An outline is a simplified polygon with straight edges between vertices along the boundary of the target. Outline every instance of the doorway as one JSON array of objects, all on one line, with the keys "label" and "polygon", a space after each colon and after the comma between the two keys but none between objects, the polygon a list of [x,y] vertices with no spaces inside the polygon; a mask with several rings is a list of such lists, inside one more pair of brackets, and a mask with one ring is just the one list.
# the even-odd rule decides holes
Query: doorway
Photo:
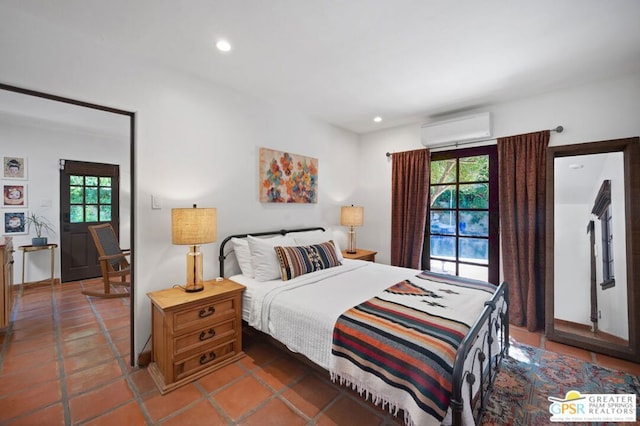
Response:
[{"label": "doorway", "polygon": [[113,228],[119,241],[121,240],[119,232],[120,165],[76,161],[70,160],[60,160],[60,220],[61,282],[66,282],[82,280],[101,276],[101,270],[98,261],[98,254],[88,229],[90,225],[109,223]]},{"label": "doorway", "polygon": [[[135,199],[135,189],[134,185],[135,177],[135,113],[127,111],[41,92],[0,83],[0,109],[8,113],[12,120],[18,121],[35,119],[48,120],[52,123],[58,123],[63,126],[78,124],[85,128],[89,121],[97,128],[105,129],[116,121],[126,123],[124,131],[126,158],[125,163],[127,170],[125,175],[121,170],[120,185],[126,185],[127,194],[120,198],[120,204],[126,204],[126,214],[120,214],[120,236],[132,251],[131,260],[130,323],[130,365],[135,366],[134,336],[135,276],[135,255],[134,244],[135,204],[131,201]],[[92,149],[86,142],[78,145],[79,148]],[[79,124],[78,119],[87,121]],[[70,124],[75,119],[76,123]]]}]

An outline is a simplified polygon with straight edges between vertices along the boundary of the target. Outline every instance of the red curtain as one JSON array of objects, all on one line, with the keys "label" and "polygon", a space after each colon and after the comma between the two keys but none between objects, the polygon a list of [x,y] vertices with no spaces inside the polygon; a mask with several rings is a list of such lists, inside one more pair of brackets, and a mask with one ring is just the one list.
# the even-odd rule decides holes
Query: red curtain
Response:
[{"label": "red curtain", "polygon": [[500,180],[499,189],[503,271],[505,281],[509,284],[510,322],[517,326],[525,326],[530,331],[535,331],[544,327],[545,279],[545,236],[546,152],[550,135],[549,130],[498,139],[498,157]]},{"label": "red curtain", "polygon": [[392,208],[391,265],[406,267],[417,269],[422,269],[421,262],[426,220],[429,185],[429,151],[425,149],[413,151],[394,153],[392,159]]}]

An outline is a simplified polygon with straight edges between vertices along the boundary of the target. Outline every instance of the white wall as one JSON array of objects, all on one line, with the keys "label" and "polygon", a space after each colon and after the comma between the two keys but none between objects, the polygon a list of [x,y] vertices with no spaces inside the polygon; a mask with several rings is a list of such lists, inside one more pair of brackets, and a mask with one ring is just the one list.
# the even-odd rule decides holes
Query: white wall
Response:
[{"label": "white wall", "polygon": [[[552,133],[550,142],[552,146],[636,136],[640,135],[640,74],[636,74],[528,98],[489,106],[459,114],[464,115],[476,112],[491,111],[493,115],[493,128],[495,137],[515,135],[551,128],[561,125],[566,129],[563,133]],[[360,172],[358,202],[364,206],[366,214],[365,225],[358,230],[359,247],[379,251],[376,260],[386,263],[390,262],[391,206],[391,161],[385,156],[386,152],[403,151],[422,148],[420,141],[420,127],[422,123],[418,123],[363,135],[360,139]],[[442,120],[453,117],[441,117]]]},{"label": "white wall", "polygon": [[[27,209],[2,209],[6,211],[11,210],[33,212],[46,217],[53,226],[55,232],[46,234],[49,243],[60,244],[59,213],[60,209],[59,160],[66,159],[114,164],[120,165],[121,182],[120,195],[123,201],[120,206],[120,214],[122,226],[121,247],[129,247],[130,218],[130,179],[129,140],[110,135],[91,133],[87,130],[57,124],[34,118],[16,116],[0,112],[0,145],[2,149],[2,155],[21,156],[27,158],[28,174],[26,181],[3,181],[7,183],[23,183],[27,185]],[[25,282],[42,280],[50,277],[50,258],[48,252],[34,252],[25,255]],[[21,279],[22,263],[22,252],[17,249],[20,245],[29,245],[35,234],[32,228],[29,235],[13,235],[13,241],[17,251],[14,257],[14,282],[19,283]],[[55,252],[55,276],[60,278],[60,247]]]},{"label": "white wall", "polygon": [[[357,136],[301,115],[295,109],[277,105],[193,78],[157,68],[61,29],[5,8],[0,14],[0,82],[136,112],[136,176],[135,271],[136,353],[141,350],[150,333],[150,305],[145,293],[184,282],[186,247],[172,246],[170,236],[170,208],[197,205],[218,208],[218,241],[232,233],[300,226],[323,225],[337,229],[339,242],[344,246],[347,237],[339,226],[339,205],[353,201],[359,171]],[[260,146],[283,150],[319,158],[319,202],[315,205],[267,205],[258,203],[257,154]],[[205,279],[218,276],[217,254],[218,243],[201,246],[205,256],[204,271]],[[159,195],[163,206],[160,210],[151,210],[151,194]]]}]

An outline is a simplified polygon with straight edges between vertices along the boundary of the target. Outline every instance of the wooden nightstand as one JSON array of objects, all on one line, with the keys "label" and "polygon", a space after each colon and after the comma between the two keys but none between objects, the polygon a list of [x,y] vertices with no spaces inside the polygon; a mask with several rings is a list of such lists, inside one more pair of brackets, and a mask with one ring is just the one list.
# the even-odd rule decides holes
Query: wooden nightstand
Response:
[{"label": "wooden nightstand", "polygon": [[375,262],[375,257],[377,253],[376,251],[373,251],[361,249],[356,249],[356,253],[349,253],[344,249],[342,252],[344,258],[361,260]]},{"label": "wooden nightstand", "polygon": [[244,356],[242,349],[242,293],[246,287],[223,278],[222,282],[214,280],[205,282],[203,292],[187,293],[178,287],[147,293],[152,303],[152,345],[153,361],[149,366],[149,371],[160,392],[164,394],[178,387],[191,382],[213,371],[236,361]]}]

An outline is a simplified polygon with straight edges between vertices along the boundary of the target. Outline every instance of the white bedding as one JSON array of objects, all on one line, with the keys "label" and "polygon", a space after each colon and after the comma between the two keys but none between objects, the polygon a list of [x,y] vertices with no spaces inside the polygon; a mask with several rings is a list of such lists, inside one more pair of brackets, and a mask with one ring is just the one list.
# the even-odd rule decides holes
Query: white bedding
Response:
[{"label": "white bedding", "polygon": [[[233,276],[229,278],[246,286],[243,298],[243,319],[251,326],[272,336],[287,346],[291,351],[302,353],[312,361],[325,369],[329,368],[333,328],[338,317],[348,309],[365,301],[397,282],[417,274],[420,270],[412,270],[357,260],[344,259],[342,266],[327,269],[304,275],[288,281],[276,280],[260,282],[242,275]],[[311,285],[329,277],[333,279],[324,281],[319,285]]]},{"label": "white bedding", "polygon": [[[272,336],[287,346],[291,351],[303,354],[312,361],[323,368],[330,371],[333,328],[339,316],[349,309],[375,296],[388,287],[405,279],[411,278],[422,271],[356,260],[344,259],[343,265],[307,274],[288,281],[276,280],[260,282],[242,275],[235,275],[229,278],[246,286],[243,296],[243,319],[251,326]],[[469,401],[465,401],[463,424],[473,424]],[[470,366],[470,360],[466,360],[466,365]],[[445,423],[449,423],[451,419],[445,419]]]}]

